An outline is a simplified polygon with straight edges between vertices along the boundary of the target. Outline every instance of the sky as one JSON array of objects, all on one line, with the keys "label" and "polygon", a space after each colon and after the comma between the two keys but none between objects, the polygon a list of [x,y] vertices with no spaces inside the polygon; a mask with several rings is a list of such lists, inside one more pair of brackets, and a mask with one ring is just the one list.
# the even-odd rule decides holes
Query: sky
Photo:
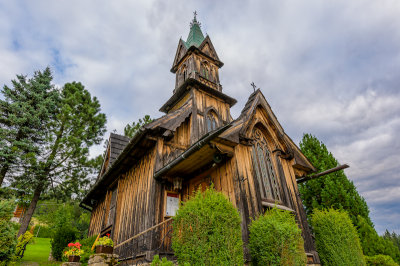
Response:
[{"label": "sky", "polygon": [[[232,116],[236,119],[253,89],[249,83],[254,82],[262,91],[285,131],[298,144],[304,133],[311,133],[321,140],[341,163],[347,163],[351,166],[345,172],[369,205],[372,220],[380,235],[386,229],[400,233],[400,142],[398,136],[400,125],[400,2],[396,0],[277,1],[273,0],[229,1],[164,1],[160,0],[130,1],[68,0],[10,1],[0,0],[0,85],[10,85],[16,74],[32,75],[35,70],[43,70],[47,65],[52,68],[55,84],[61,86],[67,82],[80,81],[100,101],[103,111],[107,116],[107,129],[122,134],[124,126],[148,114],[155,119],[163,114],[157,110],[171,97],[175,84],[175,76],[170,71],[180,37],[186,40],[193,14],[196,9],[203,33],[209,35],[219,56],[224,65],[220,71],[220,78],[224,93],[239,100],[231,110]],[[104,148],[100,145],[90,150],[93,156],[101,153]]]}]

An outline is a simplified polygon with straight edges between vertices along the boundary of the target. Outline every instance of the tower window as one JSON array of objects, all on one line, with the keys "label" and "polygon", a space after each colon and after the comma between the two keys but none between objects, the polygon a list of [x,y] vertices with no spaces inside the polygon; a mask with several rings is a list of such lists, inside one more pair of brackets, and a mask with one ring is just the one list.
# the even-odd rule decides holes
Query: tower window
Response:
[{"label": "tower window", "polygon": [[218,124],[217,122],[218,120],[218,116],[213,111],[209,111],[206,117],[206,131],[208,132],[212,131],[216,129]]},{"label": "tower window", "polygon": [[254,133],[254,144],[252,154],[253,152],[253,164],[255,171],[256,178],[259,184],[260,192],[262,198],[267,199],[281,201],[281,197],[279,187],[271,158],[270,152],[267,145],[267,141],[264,135],[261,130],[255,128]]}]

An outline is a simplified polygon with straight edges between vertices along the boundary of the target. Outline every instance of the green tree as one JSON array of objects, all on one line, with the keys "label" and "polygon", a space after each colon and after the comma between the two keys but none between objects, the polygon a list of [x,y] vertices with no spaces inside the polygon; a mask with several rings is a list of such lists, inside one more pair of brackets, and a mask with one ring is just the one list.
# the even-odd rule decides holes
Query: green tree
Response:
[{"label": "green tree", "polygon": [[[342,209],[347,211],[354,225],[356,225],[358,215],[364,217],[369,224],[373,225],[369,217],[369,209],[364,199],[359,194],[353,182],[349,180],[343,171],[338,171],[316,179],[307,181],[304,183],[299,185],[299,189],[304,206],[309,217],[314,211],[314,209],[326,209],[331,208],[338,209]],[[318,172],[321,172],[335,167],[339,165],[338,161],[335,158],[328,150],[326,146],[314,136],[305,133],[302,140],[300,143],[301,150],[304,154],[316,168]]]},{"label": "green tree", "polygon": [[59,93],[52,84],[52,75],[50,69],[47,68],[43,71],[36,71],[31,79],[23,75],[17,75],[17,79],[12,81],[12,87],[4,86],[1,92],[5,100],[0,99],[0,186],[1,186],[7,173],[11,173],[12,175],[19,174],[27,164],[25,160],[31,159],[36,157],[39,151],[39,144],[43,143],[44,137],[43,131],[46,127],[56,109]]},{"label": "green tree", "polygon": [[132,124],[127,124],[124,129],[124,135],[128,137],[133,138],[133,137],[141,127],[152,122],[154,120],[152,119],[151,119],[149,115],[145,115],[143,118],[143,120],[141,119],[140,118],[138,122],[132,122]]},{"label": "green tree", "polygon": [[60,93],[60,98],[55,115],[55,119],[49,124],[45,132],[46,136],[45,143],[41,147],[41,156],[36,161],[32,162],[30,168],[16,182],[24,182],[29,181],[33,189],[33,195],[30,204],[22,221],[18,235],[23,234],[27,229],[41,194],[49,187],[52,188],[56,187],[78,192],[78,188],[84,184],[89,182],[88,176],[92,170],[92,164],[88,158],[89,154],[89,148],[94,144],[99,144],[105,132],[106,115],[100,112],[100,105],[96,97],[92,98],[90,94],[81,83],[73,82],[65,84]]},{"label": "green tree", "polygon": [[381,254],[389,256],[395,260],[396,262],[400,263],[400,251],[394,242],[390,239],[383,237],[379,236],[376,231],[363,217],[359,216],[358,221],[357,227],[361,242],[361,245],[363,249],[364,255],[373,256]]}]

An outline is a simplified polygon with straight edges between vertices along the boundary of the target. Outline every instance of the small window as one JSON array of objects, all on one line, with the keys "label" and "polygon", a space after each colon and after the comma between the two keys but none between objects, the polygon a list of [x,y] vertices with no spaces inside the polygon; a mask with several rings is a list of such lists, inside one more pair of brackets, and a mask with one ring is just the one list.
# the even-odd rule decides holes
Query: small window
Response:
[{"label": "small window", "polygon": [[206,126],[207,132],[213,131],[213,130],[217,129],[218,125],[217,120],[218,122],[218,116],[213,111],[209,111],[206,117]]}]

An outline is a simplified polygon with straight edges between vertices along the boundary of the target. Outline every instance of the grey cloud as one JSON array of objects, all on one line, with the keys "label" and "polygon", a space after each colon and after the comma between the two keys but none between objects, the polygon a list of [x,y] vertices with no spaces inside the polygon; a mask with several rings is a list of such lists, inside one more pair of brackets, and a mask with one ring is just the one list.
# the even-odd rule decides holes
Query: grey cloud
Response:
[{"label": "grey cloud", "polygon": [[[298,143],[305,132],[313,133],[322,140],[340,161],[349,163],[352,167],[345,172],[355,183],[371,208],[371,214],[379,233],[386,228],[400,232],[399,223],[400,209],[396,201],[400,192],[399,142],[397,136],[400,129],[399,113],[400,109],[399,73],[400,63],[400,3],[394,0],[378,1],[288,1],[183,1],[44,1],[0,3],[0,82],[8,85],[18,72],[29,74],[50,64],[53,69],[56,83],[60,85],[73,80],[80,81],[99,99],[108,118],[108,129],[122,133],[124,125],[149,114],[153,117],[161,116],[157,109],[172,95],[175,78],[169,71],[172,63],[179,37],[186,38],[193,11],[197,9],[203,32],[209,34],[220,58],[225,64],[220,73],[224,92],[239,101],[232,109],[233,118],[238,116],[252,90],[249,84],[253,81],[260,87],[287,133]],[[92,155],[102,153],[102,146],[91,150]]]}]

